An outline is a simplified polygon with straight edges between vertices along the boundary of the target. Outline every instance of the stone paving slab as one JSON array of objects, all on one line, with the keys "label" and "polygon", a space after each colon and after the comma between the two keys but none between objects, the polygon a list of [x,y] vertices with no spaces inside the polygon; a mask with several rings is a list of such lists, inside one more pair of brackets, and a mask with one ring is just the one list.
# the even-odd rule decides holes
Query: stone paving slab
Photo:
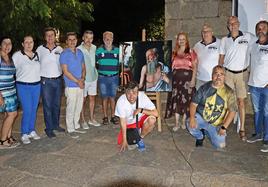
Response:
[{"label": "stone paving slab", "polygon": [[[116,142],[119,130],[118,126],[111,125],[99,127],[92,127],[84,134],[79,135],[79,139],[73,139],[66,133],[59,133],[56,138],[50,139],[46,137],[43,130],[44,124],[41,104],[38,110],[37,125],[37,132],[42,136],[41,140],[34,141],[28,145],[22,145],[15,149],[5,150],[0,150],[0,186],[34,186],[49,186],[54,186],[111,187],[123,186],[130,187],[135,186],[152,187],[211,186],[215,187],[227,186],[264,187],[268,186],[268,154],[260,152],[261,142],[250,144],[240,141],[234,127],[228,128],[227,147],[224,151],[218,151],[212,148],[207,138],[205,139],[203,148],[194,148],[195,141],[186,130],[181,129],[175,133],[171,131],[174,124],[174,119],[163,120],[163,132],[158,132],[155,130],[145,138],[146,151],[141,153],[137,149],[119,154]],[[248,132],[252,132],[252,116],[248,114],[246,126]],[[15,136],[19,138],[19,134],[21,111],[15,125]],[[61,126],[65,128],[65,106],[63,102],[61,118]],[[100,105],[98,103],[96,114],[96,118],[101,122],[102,114]]]}]

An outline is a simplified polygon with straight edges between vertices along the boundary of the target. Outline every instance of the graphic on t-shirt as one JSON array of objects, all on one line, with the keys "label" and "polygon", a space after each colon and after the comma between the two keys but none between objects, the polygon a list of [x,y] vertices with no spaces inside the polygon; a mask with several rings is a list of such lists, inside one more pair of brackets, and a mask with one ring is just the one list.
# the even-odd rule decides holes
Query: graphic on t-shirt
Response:
[{"label": "graphic on t-shirt", "polygon": [[216,122],[221,116],[223,114],[224,108],[224,104],[225,102],[217,93],[207,98],[205,102],[205,107],[203,112],[203,116],[205,120],[212,124]]}]

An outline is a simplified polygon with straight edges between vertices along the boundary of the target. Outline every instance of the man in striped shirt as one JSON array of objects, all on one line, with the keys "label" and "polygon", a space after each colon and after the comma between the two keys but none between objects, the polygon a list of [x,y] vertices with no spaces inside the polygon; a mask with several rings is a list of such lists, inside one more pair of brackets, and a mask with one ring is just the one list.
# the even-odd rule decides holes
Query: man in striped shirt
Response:
[{"label": "man in striped shirt", "polygon": [[110,121],[115,124],[119,124],[119,118],[114,115],[115,109],[115,98],[118,86],[119,80],[119,75],[118,77],[119,69],[119,48],[113,46],[113,33],[109,31],[107,31],[103,33],[103,39],[104,45],[100,46],[96,51],[96,66],[98,70],[99,77],[98,78],[98,86],[100,90],[100,94],[102,99],[102,103],[104,116],[103,121],[103,125],[108,125],[109,123],[107,112],[108,108],[108,103],[110,103],[111,111],[111,117]]}]

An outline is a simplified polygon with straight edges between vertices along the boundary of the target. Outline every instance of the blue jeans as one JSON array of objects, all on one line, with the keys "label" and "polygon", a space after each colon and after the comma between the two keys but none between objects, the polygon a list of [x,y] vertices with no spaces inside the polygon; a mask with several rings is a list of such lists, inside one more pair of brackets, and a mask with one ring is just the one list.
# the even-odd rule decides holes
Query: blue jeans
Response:
[{"label": "blue jeans", "polygon": [[36,118],[40,95],[40,87],[41,89],[40,83],[35,85],[26,85],[17,83],[16,85],[17,89],[18,97],[20,101],[22,108],[23,111],[21,123],[21,133],[24,134],[28,134],[35,130],[35,124]]},{"label": "blue jeans", "polygon": [[253,106],[254,114],[254,119],[255,133],[258,134],[264,134],[264,141],[268,141],[268,88],[263,88],[250,86],[249,89],[249,90],[251,94],[251,98]]},{"label": "blue jeans", "polygon": [[119,78],[118,75],[113,76],[111,77],[107,76],[99,75],[98,80],[98,85],[100,92],[101,97],[104,98],[110,97],[113,98],[116,96],[118,86],[119,82]]},{"label": "blue jeans", "polygon": [[56,79],[52,79],[44,78],[42,76],[41,83],[41,88],[42,100],[44,116],[44,119],[46,127],[45,132],[50,133],[54,130],[58,129],[59,125],[60,113],[61,97],[62,91],[62,78],[60,77]]},{"label": "blue jeans", "polygon": [[226,143],[225,144],[226,135],[221,135],[223,136],[218,135],[218,133],[220,126],[214,126],[205,121],[199,113],[196,113],[196,116],[195,116],[197,124],[197,128],[190,128],[189,125],[189,119],[188,119],[186,124],[187,126],[187,128],[191,135],[195,137],[197,139],[203,139],[203,132],[202,134],[201,129],[204,129],[206,134],[210,140],[212,144],[215,148],[221,148],[225,147]]}]

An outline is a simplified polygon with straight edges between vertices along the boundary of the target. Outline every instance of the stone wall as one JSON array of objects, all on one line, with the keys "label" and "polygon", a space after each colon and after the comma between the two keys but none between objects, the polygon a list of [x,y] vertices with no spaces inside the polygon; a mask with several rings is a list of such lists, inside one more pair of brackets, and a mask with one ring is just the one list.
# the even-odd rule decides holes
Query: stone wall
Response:
[{"label": "stone wall", "polygon": [[183,31],[189,33],[190,43],[192,47],[196,42],[200,40],[201,36],[201,28],[204,23],[208,23],[212,26],[214,31],[214,35],[220,38],[227,34],[226,22],[229,15],[231,15],[232,9],[232,0],[165,0],[165,38],[169,40],[175,40],[176,33]]}]

